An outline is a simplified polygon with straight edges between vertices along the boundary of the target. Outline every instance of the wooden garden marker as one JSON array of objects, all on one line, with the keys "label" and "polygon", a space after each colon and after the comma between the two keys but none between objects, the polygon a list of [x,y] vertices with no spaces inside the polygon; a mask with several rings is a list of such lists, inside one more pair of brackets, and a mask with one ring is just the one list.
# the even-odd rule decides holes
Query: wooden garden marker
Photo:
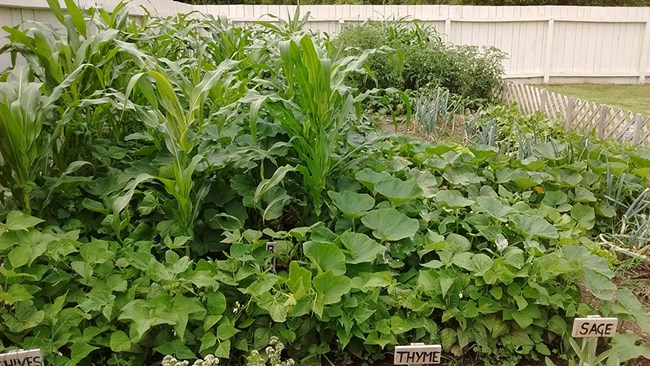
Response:
[{"label": "wooden garden marker", "polygon": [[602,318],[598,316],[592,316],[585,318],[578,318],[574,319],[572,333],[572,337],[577,338],[588,338],[611,337],[615,335],[618,324],[618,318]]},{"label": "wooden garden marker", "polygon": [[[572,337],[577,338],[582,338],[582,350],[584,351],[589,342],[597,342],[600,337],[613,337],[616,333],[618,322],[618,318],[603,318],[597,315],[592,315],[585,318],[575,318],[574,321],[572,331]],[[594,344],[593,349],[594,354],[597,348]],[[581,361],[580,366],[587,365]],[[591,356],[596,357],[593,353]]]},{"label": "wooden garden marker", "polygon": [[23,350],[11,351],[4,354],[0,354],[0,366],[44,366],[42,355],[40,349],[34,349],[32,350]]},{"label": "wooden garden marker", "polygon": [[441,354],[442,350],[441,345],[426,345],[422,343],[412,343],[411,345],[405,346],[396,346],[394,353],[394,365],[413,365],[436,364],[441,364]]}]

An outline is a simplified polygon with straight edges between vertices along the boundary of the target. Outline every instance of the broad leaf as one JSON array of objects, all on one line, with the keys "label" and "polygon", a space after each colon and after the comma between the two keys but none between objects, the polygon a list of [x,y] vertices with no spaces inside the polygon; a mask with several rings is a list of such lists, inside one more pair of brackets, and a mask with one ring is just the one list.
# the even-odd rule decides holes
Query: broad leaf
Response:
[{"label": "broad leaf", "polygon": [[414,237],[419,227],[418,220],[411,218],[393,208],[387,208],[368,212],[362,219],[363,224],[367,227],[373,230],[373,235],[380,240],[394,241]]},{"label": "broad leaf", "polygon": [[414,180],[403,181],[397,178],[391,178],[378,182],[375,186],[375,191],[387,198],[396,205],[400,205],[408,202],[423,195],[423,191]]},{"label": "broad leaf", "polygon": [[336,274],[344,274],[346,271],[345,261],[346,262],[344,253],[336,245],[328,243],[306,242],[303,245],[305,255],[311,259],[318,267],[321,272],[324,272],[329,270]]},{"label": "broad leaf", "polygon": [[357,218],[362,216],[374,207],[375,203],[374,199],[370,195],[357,193],[352,191],[347,190],[342,192],[334,192],[332,191],[328,192],[334,203],[344,214],[353,218]]}]

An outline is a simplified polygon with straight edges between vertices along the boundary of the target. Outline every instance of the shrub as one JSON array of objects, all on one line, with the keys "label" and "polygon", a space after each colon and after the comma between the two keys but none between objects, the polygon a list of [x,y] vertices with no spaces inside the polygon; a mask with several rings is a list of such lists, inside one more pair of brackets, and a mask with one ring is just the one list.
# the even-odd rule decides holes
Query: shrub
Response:
[{"label": "shrub", "polygon": [[504,71],[501,62],[506,54],[495,48],[480,48],[473,46],[445,44],[432,28],[422,26],[415,22],[405,22],[401,20],[376,22],[371,21],[344,29],[338,37],[337,42],[352,54],[358,54],[363,50],[375,48],[382,45],[387,45],[395,50],[397,59],[402,60],[403,68],[390,68],[391,59],[384,56],[377,56],[370,59],[370,68],[374,76],[357,77],[354,81],[360,89],[365,90],[375,87],[382,88],[394,87],[405,90],[415,90],[428,84],[437,85],[448,89],[453,93],[472,99],[488,101],[493,99],[500,85],[500,78]]}]

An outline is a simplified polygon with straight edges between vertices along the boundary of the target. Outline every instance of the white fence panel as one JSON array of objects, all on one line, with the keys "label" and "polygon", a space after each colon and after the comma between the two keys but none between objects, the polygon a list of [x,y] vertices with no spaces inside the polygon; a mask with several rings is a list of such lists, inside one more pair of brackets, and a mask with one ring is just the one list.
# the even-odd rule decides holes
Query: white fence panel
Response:
[{"label": "white fence panel", "polygon": [[[417,19],[437,30],[446,41],[458,44],[496,47],[507,53],[508,57],[504,62],[506,77],[548,82],[580,81],[631,82],[648,82],[650,78],[650,7],[634,7],[522,6],[392,5],[310,5],[301,7],[302,15],[310,11],[309,29],[335,34],[346,25],[359,23],[369,19]],[[134,10],[143,13],[137,6],[143,6],[155,15],[163,16],[195,10],[217,16],[226,16],[239,23],[248,24],[261,19],[272,21],[276,19],[264,16],[270,14],[285,19],[294,14],[295,6],[265,5],[210,5],[192,6],[169,0],[134,0]],[[56,20],[49,12],[46,0],[0,0],[0,25],[16,26],[29,19],[56,24]],[[78,0],[82,7],[101,6],[110,10],[119,0]],[[0,69],[7,66],[8,57],[0,57]],[[0,31],[0,45],[6,43],[4,31]]]}]

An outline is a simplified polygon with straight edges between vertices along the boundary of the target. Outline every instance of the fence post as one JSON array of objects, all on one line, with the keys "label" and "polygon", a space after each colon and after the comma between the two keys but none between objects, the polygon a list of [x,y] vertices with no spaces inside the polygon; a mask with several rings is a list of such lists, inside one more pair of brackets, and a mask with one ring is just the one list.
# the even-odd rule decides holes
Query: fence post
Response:
[{"label": "fence post", "polygon": [[508,81],[503,80],[501,87],[501,101],[505,103],[505,104],[509,106],[510,104],[508,92]]},{"label": "fence post", "polygon": [[597,138],[599,139],[603,139],[604,133],[607,114],[608,114],[610,109],[607,105],[601,104],[600,107],[600,115],[598,120],[597,131]]},{"label": "fence post", "polygon": [[565,129],[567,130],[571,129],[572,125],[574,111],[575,103],[575,99],[572,97],[567,97],[567,107],[565,117]]},{"label": "fence post", "polygon": [[554,19],[552,18],[548,20],[546,40],[546,48],[544,56],[544,70],[543,83],[548,85],[550,78],[550,73],[552,57],[553,33],[554,25]]},{"label": "fence post", "polygon": [[639,83],[644,84],[645,82],[647,69],[648,67],[648,63],[650,55],[650,21],[645,22],[645,30],[644,35],[642,39],[641,47],[639,59]]},{"label": "fence post", "polygon": [[338,29],[339,27],[338,31],[341,32],[343,30],[344,26],[345,20],[341,18],[341,19],[338,20],[338,25],[339,23]]},{"label": "fence post", "polygon": [[546,89],[542,89],[541,94],[541,101],[540,110],[543,114],[548,115],[547,111],[548,97],[548,92]]},{"label": "fence post", "polygon": [[445,40],[446,42],[450,42],[451,24],[451,19],[449,15],[448,16],[445,21]]},{"label": "fence post", "polygon": [[641,131],[644,119],[642,115],[640,114],[636,114],[633,124],[634,126],[634,132],[633,139],[632,143],[636,145],[640,144],[641,142]]}]

